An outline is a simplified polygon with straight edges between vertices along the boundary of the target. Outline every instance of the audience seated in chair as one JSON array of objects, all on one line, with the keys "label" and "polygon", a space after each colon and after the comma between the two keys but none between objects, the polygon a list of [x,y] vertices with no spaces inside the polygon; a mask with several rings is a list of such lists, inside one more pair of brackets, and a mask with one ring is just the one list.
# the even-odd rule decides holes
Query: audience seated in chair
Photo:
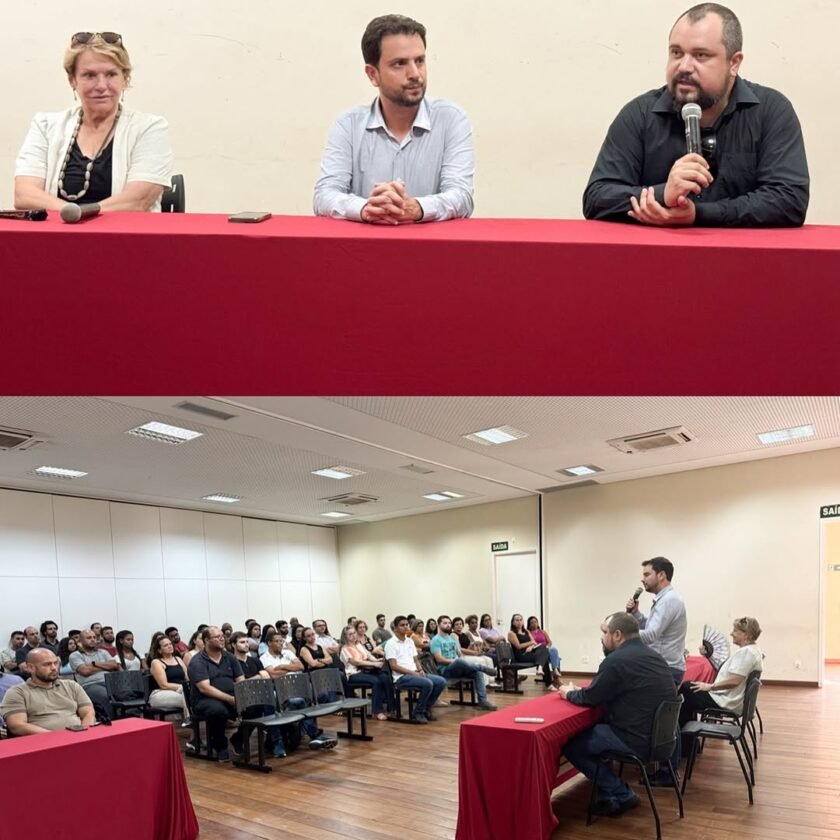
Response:
[{"label": "audience seated in chair", "polygon": [[70,655],[77,651],[78,647],[75,639],[71,636],[67,636],[60,640],[58,648],[59,670],[59,676],[72,676],[74,672],[69,660]]},{"label": "audience seated in chair", "polygon": [[428,651],[430,647],[431,637],[425,631],[425,626],[422,619],[415,619],[410,624],[411,633],[410,637],[414,644],[418,652]]},{"label": "audience seated in chair", "polygon": [[123,630],[116,634],[115,641],[117,652],[113,659],[119,663],[122,669],[128,671],[139,670],[145,673],[148,669],[146,662],[137,652],[134,648],[134,636],[131,630]]},{"label": "audience seated in chair", "polygon": [[324,649],[327,654],[337,656],[339,652],[340,648],[339,642],[330,635],[326,621],[322,619],[315,619],[312,624],[312,629],[314,630],[317,644]]},{"label": "audience seated in chair", "polygon": [[173,626],[170,626],[163,631],[173,644],[174,649],[174,653],[182,657],[184,656],[188,649],[187,644],[181,640],[178,628]]},{"label": "audience seated in chair", "polygon": [[113,628],[106,625],[101,628],[101,633],[102,639],[101,643],[97,644],[97,648],[106,651],[112,658],[117,656],[117,646],[115,640],[115,634]]},{"label": "audience seated in chair", "polygon": [[184,691],[188,680],[187,669],[181,657],[175,653],[173,643],[169,637],[161,633],[154,638],[150,652],[150,670],[152,681],[152,690],[149,697],[149,703],[152,708],[164,711],[179,710],[185,722],[188,720],[189,714]]},{"label": "audience seated in chair", "polygon": [[535,616],[532,616],[527,619],[527,628],[536,642],[544,646],[548,651],[551,665],[554,677],[561,677],[561,660],[557,648],[553,646],[552,640],[547,631],[540,627],[539,619]]},{"label": "audience seated in chair", "polygon": [[435,719],[430,710],[432,706],[446,687],[446,680],[438,675],[425,675],[419,662],[417,647],[408,635],[409,627],[407,616],[395,616],[393,627],[395,635],[385,643],[385,653],[396,689],[417,689],[420,696],[413,712],[412,721],[419,724],[424,724]]},{"label": "audience seated in chair", "polygon": [[510,628],[507,638],[513,649],[515,662],[533,664],[543,670],[543,682],[548,689],[555,690],[559,685],[559,678],[555,677],[552,671],[549,653],[545,646],[539,644],[524,625],[524,620],[521,614],[514,614],[511,619]]},{"label": "audience seated in chair", "polygon": [[[340,659],[344,664],[346,677],[350,686],[363,685],[370,687],[372,691],[372,712],[378,720],[388,719],[385,711],[396,712],[396,703],[392,679],[390,675],[382,671],[384,660],[373,655],[360,640],[356,628],[348,626],[342,631]],[[357,624],[364,625],[364,621]]]},{"label": "audience seated in chair", "polygon": [[[478,708],[486,710],[496,710],[496,706],[488,701],[484,676],[481,666],[468,663],[463,656],[457,636],[452,635],[452,622],[449,616],[441,615],[437,621],[438,632],[431,642],[430,651],[435,661],[439,674],[446,679],[463,679],[472,680],[478,700]],[[495,671],[491,663],[487,666],[494,675]]]},{"label": "audience seated in chair", "polygon": [[25,666],[30,676],[29,680],[12,686],[7,690],[0,704],[0,716],[4,718],[8,731],[15,736],[36,734],[63,729],[69,726],[91,726],[94,722],[94,708],[87,693],[75,681],[58,679],[59,660],[50,650],[36,648],[27,655]]},{"label": "audience seated in chair", "polygon": [[19,650],[24,647],[26,640],[23,630],[15,630],[10,635],[8,646],[6,649],[0,650],[0,665],[6,672],[16,674],[20,668],[20,663],[17,662],[16,655]]},{"label": "audience seated in chair", "polygon": [[[485,687],[497,687],[496,683],[490,681],[496,676],[496,661],[490,656],[486,645],[476,633],[475,637],[465,628],[464,619],[455,616],[452,620],[452,633],[459,643],[464,661],[478,668],[482,673]],[[475,620],[477,627],[477,616],[472,616]]]},{"label": "audience seated in chair", "polygon": [[390,629],[386,626],[386,615],[379,613],[376,617],[377,625],[372,632],[372,638],[375,644],[383,648],[384,653],[384,645],[387,640],[391,638],[393,634]]},{"label": "audience seated in chair", "polygon": [[76,676],[76,682],[81,686],[91,699],[99,715],[103,715],[109,719],[113,717],[113,710],[108,699],[104,672],[120,670],[120,665],[104,650],[96,647],[95,632],[91,630],[81,631],[79,649],[70,655],[69,662]]}]

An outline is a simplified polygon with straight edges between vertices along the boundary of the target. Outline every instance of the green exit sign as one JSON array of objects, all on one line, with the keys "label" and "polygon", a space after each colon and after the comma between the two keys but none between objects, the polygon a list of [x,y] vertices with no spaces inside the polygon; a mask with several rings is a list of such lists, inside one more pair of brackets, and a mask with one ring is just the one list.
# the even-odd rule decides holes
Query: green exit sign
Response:
[{"label": "green exit sign", "polygon": [[509,541],[500,541],[498,542],[491,542],[491,552],[503,552],[509,550]]}]

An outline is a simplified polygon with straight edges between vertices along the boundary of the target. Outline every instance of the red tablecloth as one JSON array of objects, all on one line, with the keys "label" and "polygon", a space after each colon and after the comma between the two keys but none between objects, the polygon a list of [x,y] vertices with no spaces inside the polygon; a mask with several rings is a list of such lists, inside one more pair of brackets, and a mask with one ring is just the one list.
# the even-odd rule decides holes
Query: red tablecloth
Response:
[{"label": "red tablecloth", "polygon": [[716,675],[714,669],[709,661],[706,657],[699,655],[686,657],[686,669],[683,682],[714,682]]},{"label": "red tablecloth", "polygon": [[816,226],[793,230],[667,230],[585,221],[475,219],[388,229],[321,218],[276,217],[258,225],[229,224],[223,216],[167,214],[107,214],[78,225],[63,225],[54,213],[43,223],[0,221],[0,348],[5,359],[2,390],[6,394],[463,394],[834,394],[840,374],[836,337],[840,295],[840,228]]},{"label": "red tablecloth", "polygon": [[[548,837],[557,823],[551,804],[551,790],[571,774],[564,772],[558,778],[558,763],[563,745],[574,735],[594,725],[601,716],[602,710],[576,706],[553,694],[515,705],[461,724],[459,747],[459,803],[456,840],[541,840]],[[513,719],[518,716],[544,717],[544,724],[516,724]]]},{"label": "red tablecloth", "polygon": [[0,822],[0,835],[6,840],[115,840],[193,840],[198,834],[198,825],[187,786],[177,739],[171,724],[134,719],[115,721],[111,727],[101,726],[81,732],[60,731],[0,741],[0,789],[12,795],[12,807],[6,808]]}]

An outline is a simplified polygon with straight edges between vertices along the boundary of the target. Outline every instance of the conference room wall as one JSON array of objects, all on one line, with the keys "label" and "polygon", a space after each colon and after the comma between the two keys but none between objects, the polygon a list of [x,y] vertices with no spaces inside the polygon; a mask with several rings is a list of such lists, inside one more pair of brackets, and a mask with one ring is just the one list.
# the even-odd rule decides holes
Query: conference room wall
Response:
[{"label": "conference room wall", "polygon": [[[820,506],[837,499],[840,448],[809,453],[586,488],[546,496],[544,504],[547,609],[552,636],[559,641],[566,670],[593,668],[601,659],[598,623],[606,614],[621,609],[640,582],[642,561],[663,554],[675,565],[674,584],[686,602],[689,627],[686,645],[693,654],[699,648],[703,627],[707,623],[728,634],[736,617],[755,615],[763,629],[759,643],[766,656],[765,675],[771,679],[812,682],[819,679],[820,564]],[[643,594],[640,607],[647,613],[652,599]]]},{"label": "conference room wall", "polygon": [[171,624],[178,626],[185,641],[199,623],[230,621],[237,628],[250,616],[264,623],[295,615],[307,622],[317,615],[340,627],[341,616],[335,529],[227,515],[12,490],[0,489],[0,641],[4,646],[11,630],[53,618],[62,632],[98,621],[134,631],[137,649],[145,653],[152,633]]},{"label": "conference room wall", "polygon": [[536,550],[539,544],[538,498],[534,496],[370,523],[349,525],[338,528],[339,566],[344,615],[356,614],[373,624],[376,614],[384,612],[390,621],[395,614],[412,612],[423,619],[443,613],[465,616],[470,613],[493,612],[493,566],[492,541],[508,540],[512,552]]},{"label": "conference room wall", "polygon": [[[11,206],[14,160],[34,112],[67,108],[73,103],[60,62],[71,32],[109,28],[123,34],[135,67],[134,86],[126,95],[126,106],[167,116],[179,170],[186,176],[189,211],[226,212],[259,208],[287,214],[311,214],[312,190],[329,126],[341,112],[375,95],[363,72],[359,43],[364,26],[375,15],[394,10],[417,17],[428,27],[429,93],[461,103],[473,122],[477,157],[476,216],[580,218],[581,195],[608,125],[626,100],[663,83],[668,30],[676,16],[691,4],[685,0],[579,0],[573,3],[533,0],[526,5],[490,0],[478,4],[429,0],[388,7],[379,2],[325,0],[304,4],[257,0],[244,4],[221,0],[164,0],[60,3],[53,0],[7,0],[0,5],[0,30],[8,36],[0,57],[0,78],[5,80],[4,120],[0,121],[0,206]],[[840,66],[835,58],[834,34],[840,24],[840,4],[827,0],[793,3],[776,0],[742,0],[733,4],[745,30],[744,77],[781,89],[794,103],[804,128],[812,178],[811,223],[838,223],[840,217],[834,197],[840,192],[840,170],[834,163],[838,120],[832,96],[840,87]]]}]

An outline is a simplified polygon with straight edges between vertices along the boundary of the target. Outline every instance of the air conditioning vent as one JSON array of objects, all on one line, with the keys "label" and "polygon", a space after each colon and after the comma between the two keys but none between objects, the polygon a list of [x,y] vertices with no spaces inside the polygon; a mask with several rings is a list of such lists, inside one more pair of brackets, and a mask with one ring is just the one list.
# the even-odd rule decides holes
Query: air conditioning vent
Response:
[{"label": "air conditioning vent", "polygon": [[685,427],[680,426],[610,440],[606,442],[611,446],[626,454],[642,453],[674,446],[680,446],[695,440],[695,436],[690,433]]},{"label": "air conditioning vent", "polygon": [[412,463],[413,464],[404,465],[399,468],[418,474],[423,475],[427,475],[431,474],[435,471],[425,466]]},{"label": "air conditioning vent", "polygon": [[0,427],[0,451],[26,451],[44,442],[44,438],[38,438],[31,432]]},{"label": "air conditioning vent", "polygon": [[379,497],[358,493],[347,493],[320,500],[322,501],[349,506],[354,506],[379,501]]}]

